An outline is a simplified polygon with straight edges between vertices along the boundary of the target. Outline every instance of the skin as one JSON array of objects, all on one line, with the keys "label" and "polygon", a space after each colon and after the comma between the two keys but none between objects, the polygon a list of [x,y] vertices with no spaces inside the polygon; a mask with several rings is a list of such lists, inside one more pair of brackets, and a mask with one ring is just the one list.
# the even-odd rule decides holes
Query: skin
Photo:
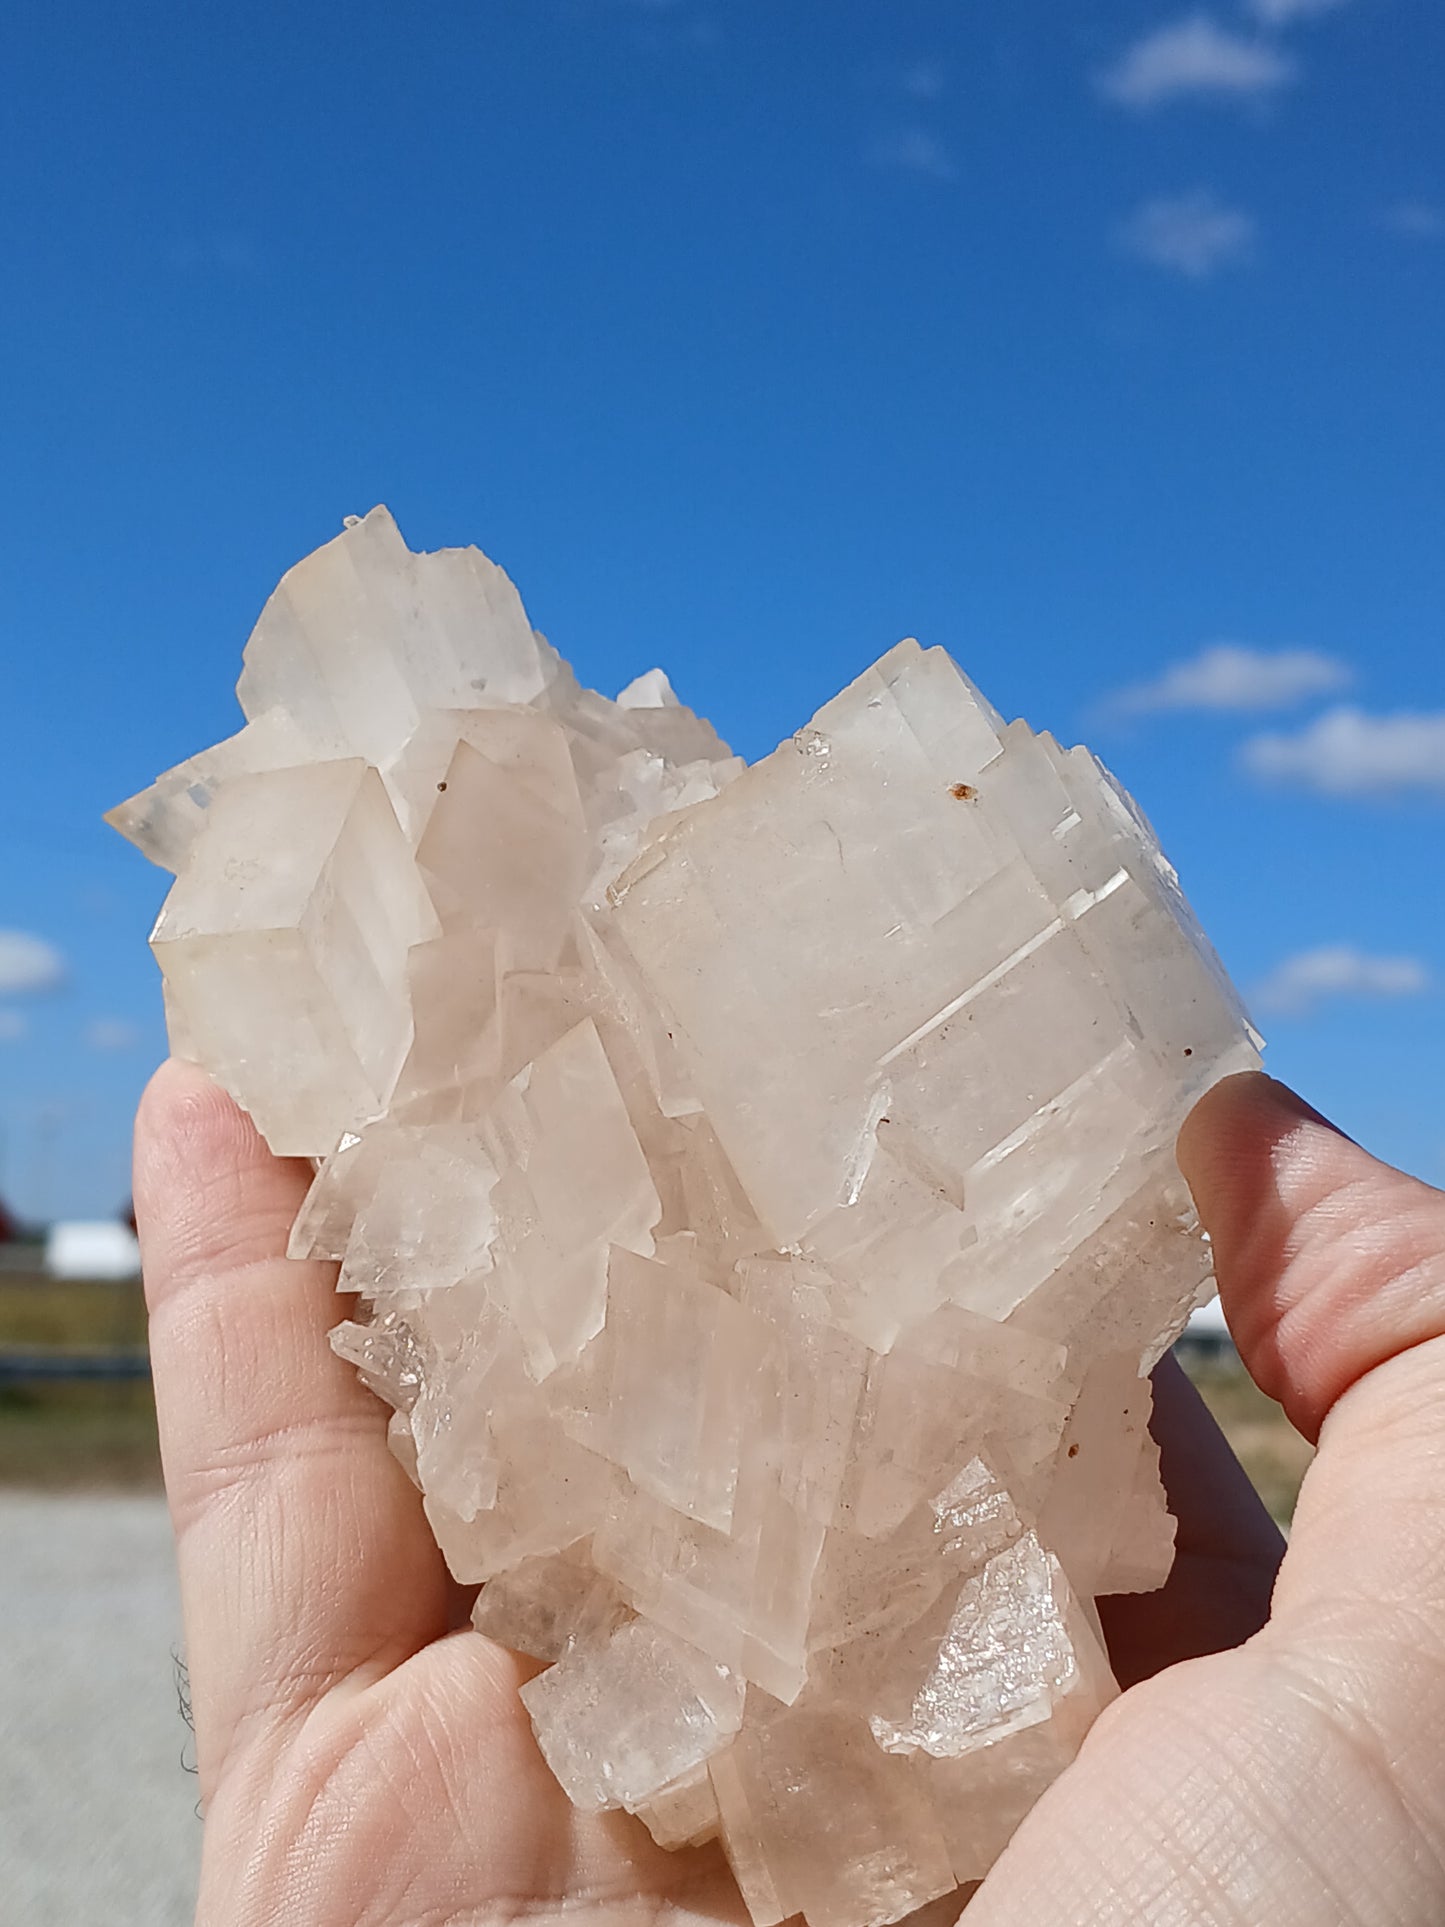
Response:
[{"label": "skin", "polygon": [[[1097,1722],[1078,1759],[1032,1812],[969,1906],[969,1927],[1341,1927],[1424,1927],[1445,1917],[1445,1497],[1445,1195],[1378,1163],[1272,1079],[1250,1074],[1217,1085],[1187,1121],[1178,1152],[1215,1245],[1225,1311],[1248,1368],[1320,1450],[1305,1482],[1287,1555],[1197,1399],[1173,1368],[1160,1372],[1158,1427],[1181,1534],[1177,1572],[1159,1595],[1109,1602],[1108,1634],[1125,1692]],[[170,1063],[153,1079],[137,1119],[136,1185],[167,1485],[177,1540],[205,1825],[199,1927],[461,1927],[506,1921],[744,1922],[745,1913],[717,1850],[665,1855],[625,1816],[578,1816],[544,1769],[515,1695],[527,1666],[470,1629],[426,1527],[416,1493],[386,1450],[384,1411],[328,1349],[325,1332],[345,1312],[331,1265],[289,1263],[281,1255],[309,1170],[271,1157],[242,1113],[192,1067]],[[958,1901],[927,1909],[929,1923],[951,1918]]]}]

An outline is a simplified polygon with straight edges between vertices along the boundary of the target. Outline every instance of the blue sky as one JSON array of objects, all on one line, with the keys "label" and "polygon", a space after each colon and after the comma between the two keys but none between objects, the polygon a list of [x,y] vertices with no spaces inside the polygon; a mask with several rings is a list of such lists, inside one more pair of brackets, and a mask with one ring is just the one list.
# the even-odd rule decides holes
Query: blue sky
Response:
[{"label": "blue sky", "polygon": [[128,1112],[164,1041],[145,939],[165,881],[99,823],[102,810],[237,722],[231,692],[247,630],[282,569],[379,500],[417,547],[476,541],[514,574],[537,624],[604,690],[658,661],[746,755],[759,755],[902,634],[947,646],[1005,711],[1094,746],[1139,796],[1271,1041],[1270,1064],[1354,1133],[1422,1175],[1445,1180],[1445,923],[1438,852],[1445,819],[1445,141],[1445,14],[1434,0],[1236,0],[1203,10],[1151,0],[512,0],[512,4],[55,4],[10,11],[0,88],[4,743],[0,766],[0,1193],[29,1213],[101,1213],[125,1198]]}]

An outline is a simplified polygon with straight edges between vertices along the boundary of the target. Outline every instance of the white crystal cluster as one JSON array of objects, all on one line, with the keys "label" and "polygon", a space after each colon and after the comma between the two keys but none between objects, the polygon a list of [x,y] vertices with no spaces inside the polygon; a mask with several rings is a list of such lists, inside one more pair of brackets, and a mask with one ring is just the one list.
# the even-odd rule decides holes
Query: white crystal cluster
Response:
[{"label": "white crystal cluster", "polygon": [[359,1307],[333,1342],[394,1409],[390,1434],[483,1633],[550,1664],[523,1691],[546,1760],[579,1808],[628,1808],[668,1847],[721,1838],[757,1927],[803,1912],[814,1927],[874,1927],[982,1875],[1114,1690],[1094,1601],[1162,1583],[1173,1554],[1143,1378],[1205,1289],[1210,1262],[1171,1152],[1190,1102],[1221,1073],[1256,1063],[1255,1040],[1146,823],[1091,755],[1001,720],[943,652],[899,644],[761,764],[745,769],[653,670],[612,702],[584,689],[529,624],[510,581],[474,549],[413,556],[378,509],[287,574],[250,637],[239,692],[247,726],[113,813],[117,827],[178,876],[154,933],[175,1050],[202,1063],[248,1108],[274,1149],[318,1161],[291,1253],[335,1260]]}]

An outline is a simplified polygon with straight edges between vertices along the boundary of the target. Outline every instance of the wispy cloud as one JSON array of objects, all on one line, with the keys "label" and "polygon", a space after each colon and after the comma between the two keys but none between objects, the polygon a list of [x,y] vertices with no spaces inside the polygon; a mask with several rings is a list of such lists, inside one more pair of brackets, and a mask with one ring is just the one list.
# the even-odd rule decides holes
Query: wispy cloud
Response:
[{"label": "wispy cloud", "polygon": [[873,142],[867,156],[874,165],[913,173],[941,181],[957,180],[957,170],[947,147],[941,139],[922,127],[913,126],[898,130]]},{"label": "wispy cloud", "polygon": [[64,981],[67,974],[65,960],[57,948],[44,939],[30,932],[7,929],[0,931],[0,995],[8,996],[39,993],[55,989]]},{"label": "wispy cloud", "polygon": [[1286,958],[1263,980],[1254,986],[1249,1000],[1256,1011],[1291,1016],[1307,1015],[1325,1001],[1336,999],[1398,999],[1422,995],[1432,988],[1432,974],[1417,958],[1370,955],[1347,943],[1314,948]]},{"label": "wispy cloud", "polygon": [[1353,680],[1352,671],[1341,661],[1315,651],[1302,649],[1267,651],[1224,641],[1202,649],[1196,656],[1167,667],[1157,678],[1123,689],[1106,706],[1113,713],[1136,715],[1161,712],[1193,710],[1248,713],[1285,708],[1310,697],[1343,689]]},{"label": "wispy cloud", "polygon": [[1336,706],[1295,733],[1268,732],[1254,736],[1244,744],[1239,757],[1244,768],[1256,777],[1293,784],[1328,795],[1377,795],[1428,793],[1445,796],[1445,712],[1400,712],[1388,715],[1372,714],[1353,706]]},{"label": "wispy cloud", "polygon": [[1257,224],[1247,212],[1224,203],[1208,190],[1201,189],[1174,196],[1158,196],[1145,201],[1116,228],[1116,242],[1126,251],[1151,264],[1196,281],[1204,281],[1225,268],[1239,265],[1249,258],[1258,235]]},{"label": "wispy cloud", "polygon": [[714,48],[721,41],[721,30],[716,20],[693,5],[691,0],[589,0],[597,14],[610,13],[619,19],[630,23],[630,31],[640,45],[656,49],[690,44],[701,49]]},{"label": "wispy cloud", "polygon": [[945,91],[945,75],[942,67],[936,61],[920,60],[906,67],[899,77],[899,90],[909,98],[924,101],[938,100]]},{"label": "wispy cloud", "polygon": [[1272,28],[1280,28],[1334,11],[1347,4],[1349,0],[1249,0],[1249,11],[1263,24]]},{"label": "wispy cloud", "polygon": [[1105,99],[1132,110],[1147,110],[1178,99],[1252,99],[1270,95],[1293,80],[1296,68],[1290,57],[1266,40],[1240,34],[1220,25],[1210,14],[1199,12],[1149,33],[1129,46],[1114,65],[1096,76],[1096,86]]},{"label": "wispy cloud", "polygon": [[101,1017],[92,1020],[85,1026],[84,1041],[91,1050],[107,1053],[123,1052],[133,1048],[140,1042],[140,1031],[137,1025],[125,1019]]},{"label": "wispy cloud", "polygon": [[1445,239],[1445,208],[1436,203],[1418,199],[1406,199],[1393,204],[1383,210],[1380,218],[1383,225],[1396,234],[1413,239],[1436,240]]},{"label": "wispy cloud", "polygon": [[246,282],[264,277],[265,262],[261,251],[249,235],[237,231],[219,229],[209,233],[193,234],[178,239],[170,249],[171,266],[184,273],[202,275],[212,274]]},{"label": "wispy cloud", "polygon": [[0,1042],[11,1042],[18,1041],[26,1035],[28,1026],[23,1013],[17,1010],[0,1008]]}]

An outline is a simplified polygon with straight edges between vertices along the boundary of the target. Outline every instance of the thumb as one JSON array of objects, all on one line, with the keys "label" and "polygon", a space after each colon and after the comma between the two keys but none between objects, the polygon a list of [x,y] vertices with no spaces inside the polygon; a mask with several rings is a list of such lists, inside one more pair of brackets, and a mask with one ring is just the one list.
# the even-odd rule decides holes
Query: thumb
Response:
[{"label": "thumb", "polygon": [[965,1916],[972,1927],[1032,1927],[1036,1921],[1090,1922],[1093,1927],[1229,1927],[1268,1922],[1271,1927],[1413,1927],[1445,1918],[1445,1787],[1438,1739],[1445,1717],[1445,1196],[1376,1162],[1273,1080],[1256,1075],[1226,1079],[1197,1106],[1179,1139],[1180,1162],[1214,1242],[1223,1306],[1247,1366],[1321,1448],[1307,1475],[1267,1626],[1242,1646],[1167,1668],[1106,1708],[1071,1765],[1025,1820]]},{"label": "thumb", "polygon": [[1445,1703],[1445,1194],[1376,1161],[1276,1081],[1254,1073],[1225,1080],[1201,1101],[1180,1135],[1179,1158],[1214,1244],[1224,1310],[1246,1366],[1320,1450],[1305,1481],[1265,1640],[1296,1669],[1297,1678],[1372,1757],[1409,1806],[1429,1808],[1436,1840],[1445,1840],[1445,1788],[1440,1785],[1438,1739]]},{"label": "thumb", "polygon": [[1281,1402],[1292,1421],[1312,1441],[1343,1394],[1377,1368],[1445,1332],[1445,1195],[1369,1157],[1285,1086],[1256,1072],[1224,1079],[1199,1102],[1180,1134],[1178,1156],[1213,1244],[1224,1309],[1242,1357],[1261,1389]]}]

